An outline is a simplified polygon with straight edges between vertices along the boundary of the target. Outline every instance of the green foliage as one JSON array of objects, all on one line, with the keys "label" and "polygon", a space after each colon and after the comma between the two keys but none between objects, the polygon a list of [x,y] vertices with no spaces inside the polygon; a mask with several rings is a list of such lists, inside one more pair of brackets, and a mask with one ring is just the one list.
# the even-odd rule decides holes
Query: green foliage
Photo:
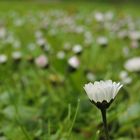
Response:
[{"label": "green foliage", "polygon": [[[114,20],[121,20],[126,15],[130,15],[135,19],[139,19],[139,7],[132,5],[123,5],[119,7],[107,4],[104,5],[99,3],[92,5],[90,3],[74,4],[51,4],[27,3],[14,3],[14,4],[10,3],[0,3],[0,19],[8,31],[13,33],[15,38],[21,41],[21,48],[13,48],[11,44],[6,44],[0,40],[0,52],[5,54],[11,58],[11,52],[19,50],[23,53],[23,59],[20,63],[16,63],[10,58],[6,64],[0,66],[0,140],[80,140],[97,140],[103,138],[100,113],[88,100],[88,99],[84,92],[83,87],[88,80],[86,78],[85,71],[89,70],[95,73],[96,80],[105,79],[112,79],[119,82],[119,75],[120,71],[124,70],[123,65],[127,58],[123,54],[123,47],[129,45],[129,40],[120,40],[112,35],[107,31],[102,29],[102,26],[95,21],[89,24],[84,21],[94,11],[106,12],[111,10],[115,13],[116,19]],[[118,95],[114,103],[108,111],[108,119],[111,136],[116,140],[125,140],[140,139],[140,125],[139,121],[140,115],[140,97],[139,88],[140,82],[138,73],[130,73],[130,75],[133,79],[133,83],[125,87]],[[50,29],[58,30],[56,34],[50,36],[49,31],[41,27],[43,26],[42,19],[55,10],[62,11],[66,16],[79,17],[76,21],[77,25],[83,25],[85,29],[93,34],[93,41],[89,46],[84,44],[83,39],[83,35],[65,32],[59,28],[54,27],[50,24]],[[46,69],[39,69],[33,62],[32,64],[26,61],[26,59],[29,54],[35,57],[43,53],[43,50],[37,46],[36,51],[29,51],[27,45],[35,41],[35,32],[39,29],[42,31],[45,37],[52,47],[51,55],[45,52],[50,61],[50,68]],[[74,73],[67,73],[67,59],[74,54],[72,52],[67,54],[65,60],[56,60],[56,53],[63,48],[64,44],[70,41],[71,47],[75,44],[81,44],[84,48],[84,53],[79,56],[81,63],[79,70]],[[95,40],[97,37],[105,34],[109,39],[109,46],[105,48],[100,47]],[[64,82],[60,84],[54,84],[50,79],[50,75],[55,75],[59,80],[64,79]],[[23,26],[14,26],[15,18],[23,20]],[[131,49],[130,56],[139,56],[139,50]],[[53,24],[55,20],[60,18],[53,16],[50,22]],[[42,12],[43,16],[39,17]]]}]

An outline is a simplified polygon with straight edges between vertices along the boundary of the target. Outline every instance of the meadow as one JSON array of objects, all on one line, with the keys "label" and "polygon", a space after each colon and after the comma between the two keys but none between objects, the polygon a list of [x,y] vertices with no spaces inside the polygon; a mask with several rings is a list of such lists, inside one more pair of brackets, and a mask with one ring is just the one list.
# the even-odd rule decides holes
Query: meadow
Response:
[{"label": "meadow", "polygon": [[111,79],[120,82],[124,85],[118,94],[114,102],[108,110],[107,115],[111,140],[140,140],[140,134],[140,61],[135,63],[137,70],[132,70],[126,66],[127,60],[140,56],[140,12],[139,5],[133,4],[119,4],[93,3],[50,3],[28,2],[0,2],[0,140],[104,140],[103,132],[103,127],[100,114],[96,107],[91,104],[83,88],[86,83],[101,80]]}]

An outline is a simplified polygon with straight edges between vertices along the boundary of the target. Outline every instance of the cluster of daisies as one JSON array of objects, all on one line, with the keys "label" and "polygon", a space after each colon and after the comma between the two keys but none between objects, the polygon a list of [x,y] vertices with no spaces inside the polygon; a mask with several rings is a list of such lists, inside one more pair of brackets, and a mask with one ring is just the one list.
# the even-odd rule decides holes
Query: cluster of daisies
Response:
[{"label": "cluster of daisies", "polygon": [[[110,41],[117,38],[119,40],[123,42],[129,42],[124,46],[122,46],[122,50],[123,54],[126,59],[126,62],[124,62],[124,69],[121,71],[119,76],[118,76],[123,84],[130,84],[133,80],[129,74],[129,72],[140,72],[140,56],[130,58],[131,49],[139,49],[140,43],[140,37],[139,20],[127,15],[122,17],[117,17],[114,12],[110,11],[106,12],[94,11],[87,15],[77,14],[72,14],[64,10],[56,9],[54,10],[50,10],[46,12],[30,12],[25,16],[21,16],[19,12],[13,11],[7,12],[7,16],[10,20],[13,28],[19,30],[26,27],[27,25],[31,26],[32,33],[31,34],[33,41],[29,42],[23,46],[23,42],[14,30],[7,28],[3,17],[1,18],[3,21],[0,25],[0,36],[1,52],[10,48],[11,51],[10,55],[2,53],[0,55],[0,64],[8,63],[8,60],[12,60],[16,62],[21,62],[24,60],[34,63],[37,67],[42,68],[49,68],[53,63],[51,59],[52,57],[56,60],[65,60],[69,71],[73,72],[79,69],[82,60],[81,59],[80,55],[90,48],[95,45],[95,47],[99,46],[100,47],[105,48],[110,46]],[[74,40],[71,44],[71,41],[62,39],[60,44],[54,45],[52,39],[51,42],[49,38],[54,38],[54,42],[56,37],[61,38],[61,33],[64,37],[64,35],[72,35],[83,39],[78,42]],[[87,70],[85,73],[88,81],[95,81],[96,77],[92,70]],[[106,34],[100,32],[102,31],[108,32]],[[93,27],[94,30],[92,30],[88,27]],[[35,52],[40,52],[36,54]],[[12,45],[12,51],[11,49]]]}]

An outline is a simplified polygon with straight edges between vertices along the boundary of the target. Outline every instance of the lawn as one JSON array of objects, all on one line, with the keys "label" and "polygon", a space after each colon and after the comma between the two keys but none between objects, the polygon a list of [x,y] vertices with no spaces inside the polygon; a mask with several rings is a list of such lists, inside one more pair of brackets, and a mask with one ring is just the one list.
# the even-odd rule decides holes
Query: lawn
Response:
[{"label": "lawn", "polygon": [[[125,4],[88,3],[82,3],[78,2],[74,3],[50,3],[28,2],[0,2],[0,115],[0,140],[104,140],[103,126],[99,111],[89,100],[83,88],[86,83],[101,80],[106,80],[111,79],[115,81],[123,83],[123,87],[118,94],[113,103],[108,110],[107,114],[109,131],[112,140],[140,140],[140,72],[131,72],[124,67],[125,62],[129,59],[140,55],[140,38],[132,40],[129,34],[139,32],[140,34],[140,21],[139,17],[140,13],[139,5],[129,3]],[[76,58],[76,67],[69,64],[69,59],[73,57]],[[125,81],[121,76],[123,72],[128,74],[129,81]],[[39,64],[45,62],[45,67]],[[42,61],[38,59],[43,55]]]}]

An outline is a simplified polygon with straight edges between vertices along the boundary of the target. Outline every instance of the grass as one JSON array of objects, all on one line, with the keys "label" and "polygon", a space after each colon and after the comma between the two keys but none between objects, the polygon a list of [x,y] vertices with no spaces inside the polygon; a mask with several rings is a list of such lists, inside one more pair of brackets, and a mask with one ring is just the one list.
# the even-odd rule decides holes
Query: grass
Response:
[{"label": "grass", "polygon": [[[0,66],[0,140],[14,140],[18,138],[18,140],[86,140],[84,139],[95,140],[99,139],[103,136],[102,131],[102,126],[100,113],[88,100],[83,89],[84,84],[88,82],[85,73],[87,71],[92,71],[95,75],[95,80],[106,79],[112,79],[116,81],[120,81],[119,76],[120,72],[125,69],[123,68],[124,62],[130,57],[139,56],[139,49],[130,49],[129,57],[125,57],[123,53],[123,48],[126,46],[130,47],[130,41],[118,39],[117,34],[112,34],[107,30],[104,29],[94,20],[87,23],[84,21],[89,19],[90,14],[95,11],[99,11],[104,12],[109,11],[113,11],[115,15],[114,22],[124,19],[128,15],[132,16],[134,24],[138,19],[140,11],[138,5],[131,4],[120,5],[93,3],[95,4],[87,3],[60,3],[54,4],[26,2],[0,2],[0,22],[14,38],[14,42],[10,43],[5,43],[5,40],[0,40],[0,53],[8,56],[8,62]],[[110,134],[116,140],[138,140],[140,137],[139,133],[140,131],[139,121],[140,115],[140,101],[139,84],[140,86],[139,74],[135,73],[128,73],[133,78],[133,82],[129,85],[125,85],[108,111],[108,118]],[[67,69],[68,69],[67,59],[74,54],[71,52],[67,52],[65,60],[58,60],[56,57],[56,53],[60,50],[62,50],[65,43],[69,42],[72,47],[75,44],[81,44],[85,51],[79,56],[78,56],[81,61],[80,69],[73,73],[68,73]],[[87,48],[84,42],[83,34],[68,33],[64,30],[71,26],[55,26],[55,22],[64,17],[71,17],[77,25],[81,25],[94,36],[91,43]],[[48,41],[51,46],[51,52],[44,52],[37,44],[34,51],[28,50],[28,45],[35,42],[35,32],[40,29],[44,36]],[[36,57],[43,53],[48,56],[50,63],[50,67],[47,69],[39,69],[34,63],[30,63],[26,60],[29,55]],[[109,46],[105,48],[100,47],[96,42],[96,38],[103,35],[107,36],[109,39]],[[23,60],[19,63],[15,63],[11,58],[11,53],[16,50],[23,52]],[[20,41],[22,47],[18,48],[13,48],[15,41]],[[49,22],[49,30],[42,28],[45,22]],[[20,27],[15,25],[16,22],[23,22]],[[53,77],[57,82],[53,81],[52,78]],[[136,28],[139,29],[139,23]],[[60,15],[57,17],[58,11]],[[55,31],[55,34],[50,34]]]}]

